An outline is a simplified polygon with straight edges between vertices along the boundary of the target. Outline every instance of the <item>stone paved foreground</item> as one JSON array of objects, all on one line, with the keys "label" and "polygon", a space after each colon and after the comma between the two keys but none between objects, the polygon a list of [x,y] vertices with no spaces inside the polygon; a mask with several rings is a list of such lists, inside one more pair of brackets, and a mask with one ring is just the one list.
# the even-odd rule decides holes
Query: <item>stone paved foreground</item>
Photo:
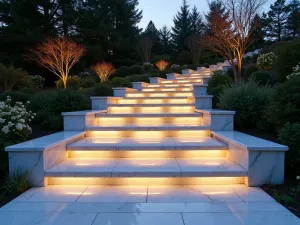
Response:
[{"label": "stone paved foreground", "polygon": [[82,225],[151,225],[155,224],[174,225],[255,225],[296,225],[300,224],[299,219],[259,188],[250,188],[243,185],[205,185],[201,186],[81,186],[49,186],[45,188],[33,188],[28,191],[0,209],[0,224],[7,225]]}]

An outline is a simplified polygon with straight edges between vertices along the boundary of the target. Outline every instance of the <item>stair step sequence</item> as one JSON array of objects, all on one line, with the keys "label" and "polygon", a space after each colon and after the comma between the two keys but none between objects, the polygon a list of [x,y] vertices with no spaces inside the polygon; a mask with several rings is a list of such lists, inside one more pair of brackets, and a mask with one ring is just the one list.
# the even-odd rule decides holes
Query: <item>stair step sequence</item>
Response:
[{"label": "stair step sequence", "polygon": [[193,90],[193,85],[203,85],[203,77],[207,78],[207,74],[176,75],[173,80],[159,79],[157,84],[150,84],[142,88],[141,92],[130,92],[123,98],[117,99],[115,103],[107,105],[107,113],[97,113],[93,126],[86,126],[86,137],[67,146],[68,159],[45,171],[49,184],[111,184],[115,185],[180,184],[223,184],[244,183],[248,171],[227,158],[227,145],[211,137],[210,127],[205,125],[202,113],[197,113],[195,109],[195,100]]}]

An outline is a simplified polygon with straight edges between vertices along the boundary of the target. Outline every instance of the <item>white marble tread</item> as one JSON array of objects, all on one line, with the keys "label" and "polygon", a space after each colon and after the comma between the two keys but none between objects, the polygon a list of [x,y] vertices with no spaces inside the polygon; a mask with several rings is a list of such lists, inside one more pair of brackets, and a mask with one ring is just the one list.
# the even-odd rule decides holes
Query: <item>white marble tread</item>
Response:
[{"label": "white marble tread", "polygon": [[269,141],[236,131],[212,131],[213,136],[225,142],[231,142],[231,143],[239,145],[251,151],[280,151],[288,151],[288,147],[283,145],[282,145]]},{"label": "white marble tread", "polygon": [[213,138],[202,136],[204,137],[190,138],[134,138],[115,138],[87,137],[71,144],[67,146],[67,150],[123,150],[225,150],[229,147],[227,145]]},{"label": "white marble tread", "polygon": [[167,158],[163,159],[125,158],[118,159],[116,158],[113,159],[109,158],[105,159],[101,158],[88,159],[74,158],[69,158],[62,162],[45,171],[45,176],[48,177],[215,177],[240,177],[247,176],[247,171],[238,165],[224,158],[174,159]]},{"label": "white marble tread", "polygon": [[142,130],[145,131],[153,130],[156,131],[164,131],[173,130],[177,131],[184,130],[195,130],[195,131],[199,130],[203,130],[207,131],[210,130],[210,126],[200,126],[196,124],[194,125],[181,125],[183,126],[177,125],[171,125],[173,124],[167,125],[150,125],[152,124],[144,125],[137,125],[131,124],[133,125],[116,126],[112,125],[108,126],[100,126],[102,125],[94,126],[87,126],[86,129],[88,131],[136,131]]},{"label": "white marble tread", "polygon": [[35,139],[18,144],[10,146],[5,148],[6,151],[27,151],[25,150],[32,151],[44,151],[57,145],[63,144],[64,143],[68,144],[69,141],[75,140],[81,137],[84,137],[85,133],[86,132],[80,131],[63,131],[61,132],[55,133],[50,135]]}]

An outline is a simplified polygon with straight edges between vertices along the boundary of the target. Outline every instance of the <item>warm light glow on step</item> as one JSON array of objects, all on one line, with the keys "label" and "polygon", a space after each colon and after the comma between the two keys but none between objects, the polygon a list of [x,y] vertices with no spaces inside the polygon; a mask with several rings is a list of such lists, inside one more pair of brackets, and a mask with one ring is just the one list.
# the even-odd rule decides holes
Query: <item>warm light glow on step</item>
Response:
[{"label": "warm light glow on step", "polygon": [[181,125],[184,126],[190,125],[188,126],[198,126],[202,125],[203,118],[199,116],[200,117],[183,117],[173,118],[172,124],[179,126]]},{"label": "warm light glow on step", "polygon": [[134,99],[135,100],[131,99],[121,99],[116,101],[118,102],[116,103],[121,104],[137,104],[138,102],[138,101]]},{"label": "warm light glow on step", "polygon": [[91,164],[83,163],[80,163],[76,164],[76,166],[89,166]]},{"label": "warm light glow on step", "polygon": [[161,195],[161,193],[153,193],[155,192],[151,193],[152,192],[148,193],[141,193],[133,192],[128,194],[133,195],[146,195],[144,196],[149,195]]},{"label": "warm light glow on step", "polygon": [[159,159],[168,158],[203,158],[222,157],[226,157],[226,150],[186,150],[182,151],[178,150],[174,151],[161,150],[149,151],[143,151],[139,150],[131,151],[81,151],[76,151],[68,150],[68,157],[71,158],[85,159],[94,158],[135,158],[139,159],[146,158],[152,159],[153,158]]},{"label": "warm light glow on step", "polygon": [[75,192],[68,192],[64,194],[69,195],[93,195],[91,193],[87,193]]},{"label": "warm light glow on step", "polygon": [[134,132],[134,136],[132,136],[136,139],[144,139],[148,138],[160,140],[165,136],[163,131],[137,131],[139,132]]},{"label": "warm light glow on step", "polygon": [[157,113],[161,113],[163,112],[163,108],[161,107],[140,107],[139,110],[140,113],[146,114],[151,113],[155,114]]},{"label": "warm light glow on step", "polygon": [[225,195],[230,193],[225,191],[223,191],[225,192],[218,191],[220,192],[203,192],[204,195]]},{"label": "warm light glow on step", "polygon": [[176,135],[174,136],[181,138],[197,138],[203,136],[207,136],[211,133],[210,132],[209,130],[202,130],[198,131],[200,130],[193,131],[195,130],[190,131],[182,130],[180,131],[176,131]]},{"label": "warm light glow on step", "polygon": [[98,118],[98,123],[96,123],[100,126],[122,126],[126,124],[126,118],[107,118],[105,117],[101,118],[102,117]]},{"label": "warm light glow on step", "polygon": [[[196,178],[198,177],[182,178],[161,178],[141,177],[143,178],[138,177],[132,178],[133,177],[128,178],[116,177],[111,178],[103,177],[88,178],[72,177],[48,177],[48,184],[51,185],[126,185],[130,186],[157,185],[217,185],[241,184],[245,184],[245,177],[202,177]],[[212,192],[206,192],[209,193],[214,193]]]},{"label": "warm light glow on step", "polygon": [[163,118],[136,118],[136,125],[141,126],[150,126],[148,125],[155,126],[159,126],[163,125]]},{"label": "warm light glow on step", "polygon": [[116,114],[129,114],[134,113],[134,107],[109,107],[108,110],[109,113]]}]

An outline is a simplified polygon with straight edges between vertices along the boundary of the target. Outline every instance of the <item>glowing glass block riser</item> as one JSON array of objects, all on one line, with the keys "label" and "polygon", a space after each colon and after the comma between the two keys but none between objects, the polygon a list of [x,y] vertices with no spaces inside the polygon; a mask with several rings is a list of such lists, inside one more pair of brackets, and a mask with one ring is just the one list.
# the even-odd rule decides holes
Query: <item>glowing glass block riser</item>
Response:
[{"label": "glowing glass block riser", "polygon": [[207,136],[211,135],[209,130],[178,130],[150,131],[134,131],[126,130],[124,131],[87,131],[87,137],[118,138],[127,138],[127,137],[139,139],[150,138],[154,141],[159,141],[164,138],[168,137],[172,137],[189,138],[195,138],[200,137]]},{"label": "glowing glass block riser", "polygon": [[128,125],[145,126],[160,126],[164,125],[183,126],[199,126],[203,125],[203,118],[199,116],[200,117],[154,117],[156,118],[150,117],[122,117],[118,118],[108,117],[97,118],[97,125],[100,126],[124,126]]},{"label": "glowing glass block riser", "polygon": [[143,114],[153,114],[168,113],[172,114],[176,113],[183,113],[181,114],[188,113],[194,113],[195,111],[195,107],[193,106],[160,106],[146,107],[140,106],[132,107],[134,106],[124,107],[118,107],[117,105],[112,107],[113,106],[108,107],[108,113],[111,114],[132,114],[136,113]]}]

